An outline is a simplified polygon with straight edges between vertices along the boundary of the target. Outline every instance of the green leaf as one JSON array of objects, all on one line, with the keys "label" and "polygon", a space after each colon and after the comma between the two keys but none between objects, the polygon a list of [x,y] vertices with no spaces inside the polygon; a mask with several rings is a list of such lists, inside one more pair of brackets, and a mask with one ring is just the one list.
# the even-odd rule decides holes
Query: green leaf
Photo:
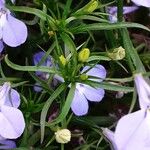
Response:
[{"label": "green leaf", "polygon": [[43,20],[45,20],[46,22],[47,18],[51,17],[49,16],[42,11],[38,9],[34,8],[27,7],[23,6],[12,6],[6,5],[8,9],[15,11],[29,13],[29,14],[33,14],[37,16]]},{"label": "green leaf", "polygon": [[111,59],[107,56],[90,56],[88,60],[88,62],[95,61],[101,61],[102,60],[107,61],[111,61]]},{"label": "green leaf", "polygon": [[6,5],[7,8],[13,11],[23,12],[35,15],[36,16],[45,21],[49,20],[47,21],[51,24],[50,25],[54,31],[56,28],[57,28],[55,24],[55,20],[53,18],[42,11],[38,9],[29,7],[21,6],[12,6]]},{"label": "green leaf", "polygon": [[48,110],[50,107],[52,103],[59,95],[65,88],[67,86],[65,84],[61,84],[52,94],[47,101],[46,101],[41,113],[40,121],[41,129],[41,143],[42,143],[44,139],[45,125],[46,118]]},{"label": "green leaf", "polygon": [[78,26],[78,27],[71,28],[70,31],[74,33],[81,33],[89,31],[104,30],[111,30],[115,29],[128,28],[140,28],[145,30],[150,31],[150,29],[146,27],[143,25],[136,23],[123,22],[121,23],[112,23],[114,24],[110,23],[112,24],[104,23],[99,23],[87,24],[86,26],[86,24]]},{"label": "green leaf", "polygon": [[8,55],[5,56],[5,61],[8,66],[16,70],[23,71],[37,71],[46,72],[54,74],[59,73],[54,69],[49,67],[43,66],[21,66],[13,63],[8,59]]},{"label": "green leaf", "polygon": [[131,58],[132,62],[136,68],[136,71],[144,73],[146,72],[145,69],[144,65],[142,63],[142,61],[141,61],[136,49],[134,48],[131,40],[130,39],[129,34],[127,30],[128,29],[125,29],[121,30],[121,31],[123,39],[124,48],[125,48],[127,55],[128,56]]},{"label": "green leaf", "polygon": [[133,92],[134,90],[134,88],[132,87],[118,85],[110,84],[112,83],[104,82],[104,81],[99,83],[97,82],[92,81],[88,80],[89,81],[85,81],[85,83],[91,86],[97,88],[95,87],[100,88],[101,88],[112,91],[116,91],[129,92]]},{"label": "green leaf", "polygon": [[72,84],[69,92],[65,103],[62,109],[61,113],[54,121],[50,123],[50,126],[52,126],[64,120],[64,119],[67,115],[70,109],[71,105],[74,95],[76,86],[74,85],[76,84]]},{"label": "green leaf", "polygon": [[73,117],[73,121],[78,124],[81,124],[82,126],[86,126],[85,125],[91,128],[93,127],[98,128],[100,127],[98,126],[103,126],[110,125],[116,120],[114,118],[106,116],[89,116],[85,117]]},{"label": "green leaf", "polygon": [[73,41],[72,40],[66,33],[62,32],[61,35],[60,35],[62,40],[63,40],[67,47],[67,49],[69,49],[72,55],[77,55],[76,47]]}]

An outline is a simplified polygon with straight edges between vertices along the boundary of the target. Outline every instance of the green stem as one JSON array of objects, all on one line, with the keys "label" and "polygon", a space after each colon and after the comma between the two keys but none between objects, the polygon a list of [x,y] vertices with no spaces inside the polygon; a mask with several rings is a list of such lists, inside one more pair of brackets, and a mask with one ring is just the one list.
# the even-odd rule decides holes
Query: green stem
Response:
[{"label": "green stem", "polygon": [[118,5],[117,14],[118,22],[122,22],[123,20],[123,0],[117,0],[117,7]]}]

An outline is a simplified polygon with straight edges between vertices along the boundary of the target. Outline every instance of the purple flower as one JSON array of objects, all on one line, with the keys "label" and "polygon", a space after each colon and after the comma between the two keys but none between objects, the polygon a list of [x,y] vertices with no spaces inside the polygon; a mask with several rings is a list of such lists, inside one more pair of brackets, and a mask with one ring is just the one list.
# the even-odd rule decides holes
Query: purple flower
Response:
[{"label": "purple flower", "polygon": [[4,0],[0,0],[0,39],[6,44],[12,47],[15,47],[20,45],[26,41],[27,35],[27,28],[25,24],[21,21],[12,16],[10,11],[5,7],[5,2]]},{"label": "purple flower", "polygon": [[[34,65],[38,65],[43,57],[45,56],[45,52],[40,52],[36,53],[33,57],[33,59]],[[48,56],[41,65],[42,66],[53,67],[53,62],[52,64],[53,61],[51,56]],[[36,71],[36,75],[39,76],[44,79],[48,79],[49,77],[49,73],[42,72],[38,71]]]},{"label": "purple flower", "polygon": [[[71,108],[75,115],[80,116],[87,114],[89,106],[88,104],[88,100],[91,101],[96,102],[100,102],[104,96],[105,92],[104,89],[99,88],[95,88],[85,84],[80,83],[76,83],[76,88],[73,100],[71,106]],[[97,79],[89,79],[97,82],[101,82],[106,76],[106,72],[105,68],[101,65],[97,65],[91,69],[88,71],[87,71],[86,75],[93,76],[93,77],[97,77]],[[84,67],[81,73],[82,73],[89,69],[91,67],[87,66],[85,67]]]},{"label": "purple flower", "polygon": [[0,39],[0,54],[3,50],[4,46],[2,41]]},{"label": "purple flower", "polygon": [[137,74],[136,76],[135,74],[135,82],[138,95],[139,99],[140,108],[143,109],[147,109],[150,105],[150,87],[143,77],[142,76],[141,74]]},{"label": "purple flower", "polygon": [[[113,23],[117,22],[117,7],[115,6],[111,6],[113,7],[108,7],[108,10],[107,8],[109,15],[110,13],[109,18],[110,22]],[[136,6],[125,6],[127,7],[123,7],[123,13],[124,15],[132,12],[138,9],[138,7]]]},{"label": "purple flower", "polygon": [[[45,56],[45,52],[40,52],[36,53],[33,57],[33,59],[34,65],[38,65],[43,57]],[[42,66],[53,67],[52,58],[51,56],[48,56],[41,65]],[[36,71],[36,75],[40,77],[42,79],[47,80],[49,77],[49,73],[45,72]],[[35,91],[37,92],[41,92],[42,89],[39,83],[35,83],[34,88]]]},{"label": "purple flower", "polygon": [[23,133],[25,126],[24,118],[22,113],[18,108],[20,104],[20,97],[17,91],[13,89],[11,89],[10,84],[6,82],[3,86],[0,87],[0,137],[4,138],[5,139],[15,139],[19,137]]},{"label": "purple flower", "polygon": [[140,150],[149,150],[150,148],[150,87],[148,84],[140,74],[136,74],[138,75],[135,75],[135,82],[139,98],[140,110],[130,114],[128,114],[123,117],[119,120],[114,133],[111,131],[107,129],[103,129],[103,132],[105,136],[109,139],[115,149],[116,150],[135,150],[133,149]]},{"label": "purple flower", "polygon": [[114,133],[108,129],[103,129],[103,132],[104,134],[112,144],[115,150],[149,150],[150,146],[150,121],[149,123],[150,117],[150,112],[148,109],[147,111],[143,110],[140,110],[133,113],[126,115],[120,119],[117,125],[116,129]]},{"label": "purple flower", "polygon": [[137,5],[146,7],[150,7],[150,0],[130,0]]},{"label": "purple flower", "polygon": [[3,139],[5,140],[0,140],[0,144],[3,144],[1,145],[0,146],[0,148],[1,150],[4,149],[2,150],[6,149],[10,149],[8,150],[16,148],[16,143],[14,141],[10,140],[7,140]]}]

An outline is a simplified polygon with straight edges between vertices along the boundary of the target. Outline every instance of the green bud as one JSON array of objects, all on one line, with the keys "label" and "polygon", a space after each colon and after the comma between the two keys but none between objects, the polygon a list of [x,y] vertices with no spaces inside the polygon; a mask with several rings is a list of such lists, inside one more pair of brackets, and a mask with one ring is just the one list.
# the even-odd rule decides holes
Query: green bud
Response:
[{"label": "green bud", "polygon": [[125,56],[125,49],[120,46],[120,47],[114,49],[113,52],[109,52],[107,53],[110,58],[114,60],[122,60]]},{"label": "green bud", "polygon": [[67,62],[66,58],[65,58],[62,54],[59,58],[60,61],[63,66],[65,66]]},{"label": "green bud", "polygon": [[87,80],[88,79],[88,75],[86,74],[81,74],[80,77],[81,80]]},{"label": "green bud", "polygon": [[86,13],[92,13],[96,8],[97,10],[98,4],[99,6],[98,0],[91,0],[90,2],[76,12],[75,14]]},{"label": "green bud", "polygon": [[78,56],[78,60],[81,62],[86,62],[88,59],[90,55],[90,50],[88,48],[84,48],[79,52]]}]

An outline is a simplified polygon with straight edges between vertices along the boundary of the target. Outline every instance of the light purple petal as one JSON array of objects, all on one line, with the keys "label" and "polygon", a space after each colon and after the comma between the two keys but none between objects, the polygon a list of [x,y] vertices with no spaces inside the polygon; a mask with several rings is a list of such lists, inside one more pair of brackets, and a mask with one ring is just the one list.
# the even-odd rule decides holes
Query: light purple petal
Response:
[{"label": "light purple petal", "polygon": [[75,92],[73,100],[71,106],[71,108],[75,115],[80,116],[87,114],[89,106],[88,108],[88,102],[84,95],[77,90],[79,89],[76,89]]},{"label": "light purple petal", "polygon": [[[113,23],[117,22],[117,7],[115,6],[111,6],[113,7],[108,7],[107,10],[108,13],[110,14],[109,17],[110,22]],[[123,7],[123,13],[124,15],[132,12],[138,9],[140,7],[136,6],[125,6],[127,7]]]},{"label": "light purple petal", "polygon": [[4,7],[5,1],[6,0],[0,0],[0,7]]},{"label": "light purple petal", "polygon": [[35,83],[34,87],[34,91],[39,92],[43,91],[42,90],[42,88],[39,83]]},{"label": "light purple petal", "polygon": [[[145,147],[145,150],[146,150],[147,146],[150,147],[150,128],[148,123],[147,123],[150,118],[149,115],[147,115],[145,110],[139,110],[139,111],[129,114],[121,118],[118,123],[116,129],[114,138],[117,146],[119,150],[135,150],[133,149],[139,150],[143,150]],[[139,149],[139,147],[141,148],[143,149]]]},{"label": "light purple petal", "polygon": [[94,88],[88,85],[82,84],[77,84],[77,87],[76,88],[83,94],[84,94],[85,97],[90,101],[100,102],[104,96],[105,92],[103,89],[99,88]]},{"label": "light purple petal", "polygon": [[8,96],[11,86],[10,88],[10,83],[6,82],[2,85],[4,86],[0,86],[0,106],[3,105],[4,105],[5,101],[6,103],[7,97]]},{"label": "light purple petal", "polygon": [[11,89],[7,96],[7,100],[5,101],[5,105],[12,107],[18,108],[20,104],[20,96],[18,92],[16,90],[12,89]]},{"label": "light purple petal", "polygon": [[127,14],[132,12],[138,9],[140,7],[136,6],[125,6],[127,7],[123,7],[123,14]]},{"label": "light purple petal", "polygon": [[2,52],[4,48],[4,45],[1,39],[0,42],[0,54]]},{"label": "light purple petal", "polygon": [[130,0],[133,2],[137,5],[141,6],[150,7],[150,0]]},{"label": "light purple petal", "polygon": [[[91,76],[96,77],[101,79],[90,79],[90,80],[99,82],[103,81],[101,80],[106,78],[106,69],[101,65],[95,65],[94,67],[89,70],[86,74],[89,76]],[[82,73],[86,71],[91,67],[89,66],[85,66],[81,72]]]},{"label": "light purple petal", "polygon": [[[34,65],[38,65],[41,60],[45,55],[45,52],[40,52],[36,53],[33,57],[33,59]],[[53,65],[52,61],[52,57],[48,56],[41,66],[43,66],[52,67]],[[37,70],[36,75],[44,77],[46,77],[46,76],[48,73],[38,71]]]},{"label": "light purple petal", "polygon": [[103,133],[105,136],[109,141],[112,145],[115,150],[119,150],[117,147],[116,143],[115,142],[114,136],[114,132],[113,132],[107,128],[102,128]]},{"label": "light purple petal", "polygon": [[20,137],[24,130],[25,126],[24,118],[22,112],[18,109],[12,107],[4,106],[5,105],[1,106],[0,119],[0,135],[5,138],[8,139],[15,139],[19,137]]},{"label": "light purple petal", "polygon": [[0,149],[12,149],[16,148],[16,143],[14,141],[10,140],[0,140],[0,144],[3,144],[1,145],[0,145]]},{"label": "light purple petal", "polygon": [[143,75],[138,74],[136,75],[135,76],[135,82],[137,91],[139,98],[140,107],[146,109],[149,105],[150,107],[150,87],[147,82],[146,82],[142,76]]},{"label": "light purple petal", "polygon": [[5,24],[3,27],[3,41],[8,45],[12,47],[14,47],[18,46],[22,44],[26,41],[27,37],[27,28],[25,24],[21,21],[15,18],[9,14],[8,14],[6,23]]}]

